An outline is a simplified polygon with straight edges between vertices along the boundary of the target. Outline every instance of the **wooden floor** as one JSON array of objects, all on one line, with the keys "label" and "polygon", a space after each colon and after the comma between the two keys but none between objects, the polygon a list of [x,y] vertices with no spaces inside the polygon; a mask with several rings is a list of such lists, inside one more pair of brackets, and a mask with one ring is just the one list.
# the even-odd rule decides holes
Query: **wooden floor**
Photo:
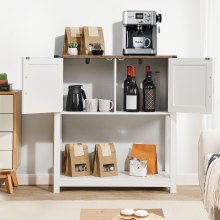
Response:
[{"label": "wooden floor", "polygon": [[14,194],[11,195],[6,192],[5,186],[0,186],[0,200],[12,200],[16,201],[27,200],[164,200],[187,201],[202,201],[202,194],[199,186],[178,186],[176,194],[170,194],[166,188],[123,188],[65,188],[61,190],[61,193],[57,194],[52,193],[52,186],[20,186],[14,189]]}]

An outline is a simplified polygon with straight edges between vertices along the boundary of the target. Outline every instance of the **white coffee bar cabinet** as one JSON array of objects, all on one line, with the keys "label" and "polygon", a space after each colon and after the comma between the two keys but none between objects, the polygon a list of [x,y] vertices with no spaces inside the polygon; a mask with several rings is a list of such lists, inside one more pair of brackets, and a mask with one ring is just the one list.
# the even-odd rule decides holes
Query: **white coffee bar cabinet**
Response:
[{"label": "white coffee bar cabinet", "polygon": [[[28,57],[23,59],[23,87],[22,110],[23,114],[46,113],[54,113],[54,192],[59,193],[61,187],[169,187],[171,193],[176,193],[176,113],[181,112],[207,114],[212,112],[212,61],[208,58],[177,58],[173,56],[63,56],[59,58],[36,58]],[[93,155],[95,143],[111,142],[115,143],[119,173],[118,176],[101,178],[92,176],[82,177],[68,177],[61,174],[61,153],[64,149],[66,143],[82,142],[88,144],[91,160]],[[156,86],[156,112],[143,112],[129,113],[123,111],[123,82],[126,77],[126,70],[128,65],[134,65],[136,69],[136,79],[139,87],[145,76],[145,66],[150,65],[153,75],[153,79]],[[128,176],[129,151],[134,143],[152,143],[157,145],[158,165],[159,174],[144,177]],[[66,99],[68,91],[68,85],[82,85],[88,98],[100,98],[111,99],[114,103],[114,108],[112,112],[65,112]],[[140,88],[140,109],[142,109],[142,92]],[[41,84],[35,83],[41,78]]]}]

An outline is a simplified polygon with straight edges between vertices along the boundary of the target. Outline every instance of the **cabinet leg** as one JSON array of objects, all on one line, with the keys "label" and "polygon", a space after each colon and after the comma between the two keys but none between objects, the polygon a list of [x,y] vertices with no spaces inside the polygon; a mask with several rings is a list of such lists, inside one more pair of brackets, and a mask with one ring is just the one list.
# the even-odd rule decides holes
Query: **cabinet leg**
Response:
[{"label": "cabinet leg", "polygon": [[55,185],[55,183],[53,187],[53,192],[56,193],[60,193],[60,187]]},{"label": "cabinet leg", "polygon": [[11,174],[13,186],[17,187],[19,185],[18,182],[16,172],[12,172]]},{"label": "cabinet leg", "polygon": [[8,193],[13,194],[13,192],[12,179],[11,174],[7,174],[6,177],[5,182],[6,188],[8,192]]},{"label": "cabinet leg", "polygon": [[176,186],[171,186],[170,189],[170,193],[176,193]]},{"label": "cabinet leg", "polygon": [[54,184],[53,188],[53,192],[55,193],[59,193],[60,191],[60,176],[61,172],[60,168],[61,160],[61,154],[60,154],[62,143],[62,117],[60,113],[55,113],[54,116],[54,159],[54,167],[53,172],[54,170],[53,184]]}]

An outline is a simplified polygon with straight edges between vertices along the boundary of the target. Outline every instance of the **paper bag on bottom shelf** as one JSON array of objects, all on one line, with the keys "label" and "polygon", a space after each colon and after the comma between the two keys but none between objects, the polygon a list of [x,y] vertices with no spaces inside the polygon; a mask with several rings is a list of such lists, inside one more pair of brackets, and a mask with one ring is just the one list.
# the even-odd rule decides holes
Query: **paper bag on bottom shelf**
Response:
[{"label": "paper bag on bottom shelf", "polygon": [[118,175],[117,166],[116,154],[114,144],[110,143],[111,144],[96,144],[95,146],[94,163],[94,167],[93,172],[94,176],[106,177],[107,176],[114,176]]},{"label": "paper bag on bottom shelf", "polygon": [[84,145],[79,143],[77,144],[66,144],[65,148],[65,152],[63,154],[63,160],[62,169],[64,174],[68,176],[85,176],[90,175],[90,165],[89,160],[88,149],[87,145]]},{"label": "paper bag on bottom shelf", "polygon": [[156,145],[152,144],[133,144],[133,146],[130,155],[130,159],[135,158],[139,159],[143,159],[147,160],[147,173],[150,174],[156,174],[158,173],[157,164],[157,158],[156,149]]}]

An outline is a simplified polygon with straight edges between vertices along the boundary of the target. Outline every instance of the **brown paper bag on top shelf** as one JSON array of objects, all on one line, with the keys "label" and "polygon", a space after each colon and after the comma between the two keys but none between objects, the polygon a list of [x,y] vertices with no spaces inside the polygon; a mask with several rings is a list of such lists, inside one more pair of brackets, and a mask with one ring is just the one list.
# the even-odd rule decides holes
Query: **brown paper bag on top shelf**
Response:
[{"label": "brown paper bag on top shelf", "polygon": [[96,176],[102,177],[111,176],[116,176],[118,175],[117,162],[115,149],[114,144],[110,143],[108,144],[97,144],[95,145],[94,164],[93,175]]},{"label": "brown paper bag on top shelf", "polygon": [[133,144],[132,149],[130,155],[130,159],[135,158],[139,159],[143,159],[147,160],[147,173],[150,174],[156,174],[158,173],[157,164],[157,158],[156,149],[156,145],[152,144]]},{"label": "brown paper bag on top shelf", "polygon": [[[98,48],[104,52],[102,52],[104,55],[105,51],[105,47],[103,31],[102,27],[90,27],[86,26],[85,28],[84,26],[84,36],[85,54],[88,55],[92,55],[92,48],[93,50],[96,46],[94,45],[99,45],[100,47]],[[98,49],[97,47],[96,49]],[[100,55],[102,55],[101,53]]]},{"label": "brown paper bag on top shelf", "polygon": [[84,48],[85,48],[84,44],[84,40],[83,29],[82,27],[66,27],[65,29],[65,33],[63,49],[63,55],[68,55],[67,50],[68,52],[68,44],[74,42],[78,43],[78,54],[80,55],[85,54]]},{"label": "brown paper bag on top shelf", "polygon": [[65,149],[65,151],[63,157],[63,162],[62,166],[63,170],[63,173],[68,176],[85,176],[90,175],[90,167],[89,158],[88,149],[87,145],[79,144],[66,144]]}]

